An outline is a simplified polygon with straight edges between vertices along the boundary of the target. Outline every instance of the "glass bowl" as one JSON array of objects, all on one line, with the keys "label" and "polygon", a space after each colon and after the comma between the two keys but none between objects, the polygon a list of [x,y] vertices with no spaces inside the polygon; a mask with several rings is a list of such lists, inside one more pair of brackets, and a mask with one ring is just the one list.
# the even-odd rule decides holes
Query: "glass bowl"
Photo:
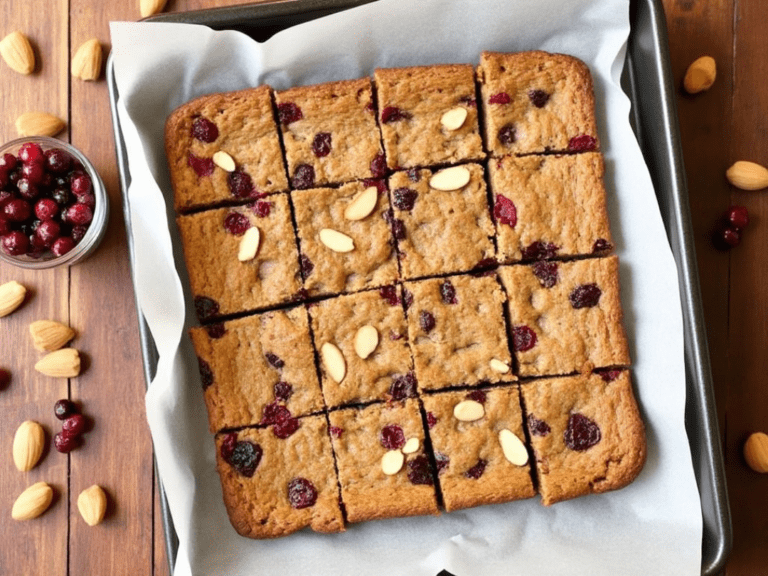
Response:
[{"label": "glass bowl", "polygon": [[[0,147],[0,158],[7,153],[13,154],[17,159],[19,168],[22,162],[18,158],[19,150],[24,143],[37,143],[44,151],[56,148],[63,150],[82,166],[82,170],[87,173],[91,180],[91,192],[94,196],[93,217],[84,235],[71,250],[59,256],[47,249],[39,258],[28,255],[9,255],[0,243],[0,262],[4,262],[28,269],[45,269],[63,266],[70,266],[83,260],[95,250],[103,238],[108,224],[109,200],[102,180],[89,160],[77,149],[65,142],[54,138],[37,136],[31,136],[13,140]],[[34,216],[34,208],[37,201],[45,197],[50,197],[53,185],[46,191],[42,191],[31,203]],[[9,183],[0,192],[14,190],[14,185]],[[58,216],[56,216],[57,223],[62,223]],[[17,229],[19,224],[11,224]],[[72,195],[72,201],[76,196]]]}]

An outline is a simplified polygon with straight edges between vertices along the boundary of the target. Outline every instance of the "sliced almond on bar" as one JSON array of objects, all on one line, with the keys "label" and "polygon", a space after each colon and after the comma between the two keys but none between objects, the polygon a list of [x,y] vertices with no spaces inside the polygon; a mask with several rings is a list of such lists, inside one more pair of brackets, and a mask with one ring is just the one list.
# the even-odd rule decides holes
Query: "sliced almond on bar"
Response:
[{"label": "sliced almond on bar", "polygon": [[389,476],[397,474],[402,468],[404,463],[405,458],[402,452],[398,450],[391,450],[386,452],[382,458],[381,463],[382,471]]},{"label": "sliced almond on bar", "polygon": [[379,341],[379,334],[376,328],[370,325],[367,325],[362,327],[356,332],[354,340],[354,347],[357,354],[361,359],[365,359],[369,357],[372,352],[376,349]]},{"label": "sliced almond on bar", "polygon": [[485,412],[482,404],[473,400],[465,400],[458,403],[454,408],[454,415],[459,421],[470,422],[478,420],[484,416]]},{"label": "sliced almond on bar", "polygon": [[323,361],[323,363],[331,379],[338,383],[342,382],[346,374],[346,363],[343,355],[337,346],[331,343],[324,343],[321,348],[321,354]]},{"label": "sliced almond on bar", "polygon": [[213,160],[214,164],[218,166],[224,170],[228,172],[234,172],[236,168],[236,164],[233,158],[227,153],[223,151],[218,151],[213,154]]},{"label": "sliced almond on bar", "polygon": [[402,448],[401,451],[405,454],[411,454],[416,452],[419,448],[419,438],[413,437],[408,440]]},{"label": "sliced almond on bar", "polygon": [[461,189],[469,183],[470,179],[470,170],[464,166],[454,166],[440,171],[434,174],[430,179],[429,184],[431,188],[443,191],[453,191]]},{"label": "sliced almond on bar", "polygon": [[352,238],[342,233],[332,229],[323,229],[319,231],[320,241],[327,247],[335,252],[342,253],[350,252],[355,249],[354,243]]},{"label": "sliced almond on bar", "polygon": [[378,197],[378,191],[375,186],[371,186],[361,192],[349,203],[344,212],[344,217],[348,220],[356,221],[364,219],[373,212],[376,206]]},{"label": "sliced almond on bar", "polygon": [[505,457],[508,461],[517,466],[523,466],[528,462],[529,456],[528,452],[524,444],[519,437],[508,429],[502,429],[499,433],[499,440]]},{"label": "sliced almond on bar", "polygon": [[444,113],[441,117],[440,121],[443,127],[444,127],[448,130],[456,130],[463,125],[468,115],[466,108],[460,107],[456,107]]},{"label": "sliced almond on bar", "polygon": [[495,358],[490,360],[490,368],[496,372],[504,374],[508,373],[510,370],[509,366],[505,363]]},{"label": "sliced almond on bar", "polygon": [[260,244],[260,230],[256,227],[250,227],[244,234],[240,242],[238,257],[239,262],[246,262],[252,260],[258,252]]}]

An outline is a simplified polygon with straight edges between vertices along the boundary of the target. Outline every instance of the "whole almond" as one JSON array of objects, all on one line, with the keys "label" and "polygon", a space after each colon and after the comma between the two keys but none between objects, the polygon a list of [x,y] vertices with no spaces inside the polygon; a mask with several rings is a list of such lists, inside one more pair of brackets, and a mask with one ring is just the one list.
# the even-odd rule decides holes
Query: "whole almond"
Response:
[{"label": "whole almond", "polygon": [[35,60],[34,53],[27,37],[19,31],[14,31],[6,36],[0,43],[0,54],[9,66],[16,72],[26,75],[30,74],[35,68]]},{"label": "whole almond", "polygon": [[94,526],[98,524],[102,521],[106,511],[107,503],[106,495],[102,488],[96,484],[82,491],[78,497],[77,503],[78,509],[85,522],[90,526]]},{"label": "whole almond", "polygon": [[93,38],[83,43],[76,51],[71,64],[71,75],[86,81],[94,81],[98,79],[101,73],[102,59],[102,48],[98,38]]},{"label": "whole almond", "polygon": [[768,187],[768,169],[761,165],[753,162],[745,161],[736,161],[726,172],[726,176],[729,182],[734,186],[740,189],[747,190],[757,190]]},{"label": "whole almond", "polygon": [[0,318],[8,315],[15,311],[24,301],[26,293],[26,288],[14,280],[0,285]]},{"label": "whole almond", "polygon": [[44,357],[36,363],[35,368],[37,371],[51,377],[72,378],[78,376],[80,372],[80,359],[78,351],[72,348],[66,348],[52,352]]},{"label": "whole almond", "polygon": [[48,113],[34,111],[36,112],[27,112],[20,115],[16,120],[15,124],[18,134],[23,137],[30,136],[54,136],[61,132],[66,125],[65,122],[56,116]]},{"label": "whole almond", "polygon": [[144,18],[153,15],[162,11],[166,4],[167,0],[140,0],[140,9],[141,17]]},{"label": "whole almond", "polygon": [[44,513],[51,504],[53,497],[53,489],[46,483],[41,481],[28,487],[25,491],[20,494],[13,505],[11,514],[13,519],[19,521],[27,520],[35,518]]},{"label": "whole almond", "polygon": [[716,64],[714,59],[709,56],[702,56],[691,63],[686,72],[684,79],[684,88],[689,94],[693,94],[707,90],[712,86],[716,78]]},{"label": "whole almond", "polygon": [[37,350],[50,352],[58,350],[75,337],[75,331],[68,326],[59,322],[47,320],[40,320],[32,323],[29,328],[33,341],[34,346]]},{"label": "whole almond", "polygon": [[750,435],[744,446],[743,453],[748,465],[755,471],[761,473],[768,473],[768,435],[761,432],[757,432]]},{"label": "whole almond", "polygon": [[31,470],[35,466],[39,460],[44,448],[45,435],[43,429],[39,423],[29,420],[22,423],[18,428],[14,437],[12,452],[14,462],[18,470],[23,472]]}]

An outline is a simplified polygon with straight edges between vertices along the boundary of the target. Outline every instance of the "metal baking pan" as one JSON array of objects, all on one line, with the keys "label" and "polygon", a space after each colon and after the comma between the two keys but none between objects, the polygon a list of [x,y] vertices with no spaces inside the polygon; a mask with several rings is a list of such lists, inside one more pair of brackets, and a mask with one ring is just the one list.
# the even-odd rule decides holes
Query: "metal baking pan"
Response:
[{"label": "metal baking pan", "polygon": [[[685,419],[701,501],[703,518],[702,575],[713,576],[722,570],[732,547],[731,519],[727,495],[700,290],[676,107],[676,93],[670,67],[666,22],[661,0],[632,0],[630,7],[631,28],[622,83],[632,102],[632,124],[652,178],[670,243],[677,263],[684,320],[685,356],[687,395]],[[236,6],[188,12],[155,15],[150,21],[201,24],[216,29],[231,29],[240,31],[261,42],[282,29],[342,10],[367,3],[372,0],[295,0],[297,1]],[[131,229],[127,189],[130,183],[125,146],[116,109],[118,96],[111,56],[107,71],[117,156],[127,230]],[[140,335],[147,384],[153,378],[157,364],[157,352],[144,317],[139,309]],[[161,484],[159,484],[167,553],[172,573],[178,543]],[[133,257],[133,245],[129,234],[128,245]]]}]

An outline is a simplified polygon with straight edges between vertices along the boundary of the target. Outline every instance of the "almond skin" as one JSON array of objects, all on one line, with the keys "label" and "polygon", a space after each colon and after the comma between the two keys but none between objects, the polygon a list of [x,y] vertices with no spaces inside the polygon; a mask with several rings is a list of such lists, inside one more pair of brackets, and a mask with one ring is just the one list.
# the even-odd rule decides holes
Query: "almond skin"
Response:
[{"label": "almond skin", "polygon": [[103,489],[96,484],[82,491],[78,497],[77,503],[78,509],[85,522],[90,526],[95,526],[102,521],[106,511],[107,503],[106,495]]},{"label": "almond skin", "polygon": [[50,352],[58,350],[75,337],[75,331],[68,326],[55,321],[45,320],[42,320],[31,323],[29,329],[33,340],[34,346],[37,350]]},{"label": "almond skin", "polygon": [[54,136],[61,132],[65,127],[66,123],[55,115],[43,112],[34,111],[21,114],[16,120],[15,124],[18,134],[23,137],[30,136]]},{"label": "almond skin", "polygon": [[15,311],[23,303],[27,291],[25,287],[15,281],[11,281],[0,285],[0,318],[8,315]]},{"label": "almond skin", "polygon": [[53,497],[53,490],[46,482],[39,482],[32,485],[19,495],[14,504],[12,510],[11,515],[14,520],[21,521],[36,518],[45,512],[51,504]]},{"label": "almond skin", "polygon": [[72,60],[71,67],[71,73],[73,77],[79,78],[85,81],[97,81],[101,73],[102,59],[102,48],[97,38],[92,38],[81,45],[76,52]]},{"label": "almond skin", "polygon": [[29,420],[22,423],[17,430],[14,439],[12,452],[15,465],[19,471],[25,472],[31,470],[38,462],[42,454],[44,447],[45,436],[42,426],[36,422]]},{"label": "almond skin", "polygon": [[27,37],[18,30],[7,35],[0,43],[0,54],[9,66],[15,71],[21,74],[27,75],[32,73],[35,67],[35,60],[34,53]]},{"label": "almond skin", "polygon": [[41,373],[51,377],[72,378],[78,376],[80,372],[80,359],[78,351],[72,348],[64,348],[50,353],[37,362],[35,369]]}]

